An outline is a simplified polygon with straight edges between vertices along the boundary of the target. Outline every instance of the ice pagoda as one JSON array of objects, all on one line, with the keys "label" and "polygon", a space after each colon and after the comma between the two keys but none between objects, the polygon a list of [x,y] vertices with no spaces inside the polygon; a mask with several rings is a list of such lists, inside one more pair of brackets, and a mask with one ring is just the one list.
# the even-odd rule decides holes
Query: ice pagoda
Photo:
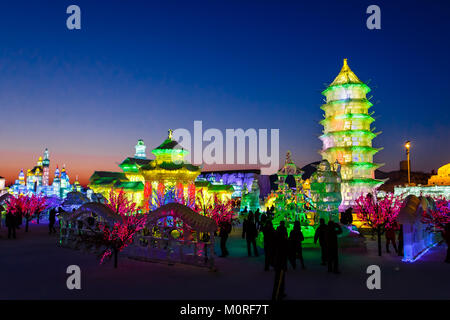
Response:
[{"label": "ice pagoda", "polygon": [[369,111],[372,104],[366,97],[371,88],[362,82],[349,67],[346,59],[344,59],[343,66],[339,74],[334,80],[322,93],[326,98],[326,103],[320,107],[324,112],[324,119],[319,122],[324,127],[323,133],[320,137],[323,143],[321,154],[323,159],[331,163],[338,162],[341,166],[342,183],[341,188],[342,199],[341,210],[353,204],[354,200],[363,193],[371,192],[384,182],[374,178],[374,170],[383,165],[373,163],[373,155],[383,148],[376,148],[372,147],[372,141],[379,133],[372,132],[371,125],[374,119]]}]

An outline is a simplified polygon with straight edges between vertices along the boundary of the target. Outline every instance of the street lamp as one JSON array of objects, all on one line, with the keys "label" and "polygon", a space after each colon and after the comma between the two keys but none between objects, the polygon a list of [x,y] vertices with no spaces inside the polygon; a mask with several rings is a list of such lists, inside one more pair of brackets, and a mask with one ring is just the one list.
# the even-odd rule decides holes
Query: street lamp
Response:
[{"label": "street lamp", "polygon": [[406,151],[407,155],[407,161],[408,177],[408,185],[410,185],[410,149],[411,145],[410,141],[407,141],[405,144]]}]

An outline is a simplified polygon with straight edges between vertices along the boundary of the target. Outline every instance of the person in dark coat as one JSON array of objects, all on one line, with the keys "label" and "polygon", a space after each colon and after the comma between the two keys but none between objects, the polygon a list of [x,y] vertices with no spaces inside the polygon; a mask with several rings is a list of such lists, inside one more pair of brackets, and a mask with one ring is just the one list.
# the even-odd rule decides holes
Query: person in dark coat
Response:
[{"label": "person in dark coat", "polygon": [[6,213],[5,222],[6,227],[7,225],[8,231],[8,239],[12,238],[10,237],[12,236],[15,240],[16,238],[16,232],[17,222],[17,218],[13,213],[9,212]]},{"label": "person in dark coat", "polygon": [[385,231],[386,247],[386,252],[389,253],[390,253],[389,246],[391,242],[394,248],[395,253],[397,253],[398,252],[396,242],[396,237],[395,226],[389,226],[391,227],[387,227]]},{"label": "person in dark coat", "polygon": [[261,214],[258,208],[255,212],[255,224],[258,230],[260,229],[260,218]]},{"label": "person in dark coat", "polygon": [[222,253],[220,257],[225,257],[229,255],[229,251],[227,250],[226,243],[230,232],[232,227],[230,221],[222,221],[220,224],[219,228],[220,228],[219,234],[220,240],[221,253]]},{"label": "person in dark coat", "polygon": [[320,222],[320,223],[315,232],[314,239],[314,243],[316,244],[318,240],[321,248],[321,255],[322,265],[327,265],[327,255],[328,251],[327,242],[327,225],[325,224],[325,220],[321,217]]},{"label": "person in dark coat", "polygon": [[302,269],[305,269],[304,261],[302,253],[302,242],[304,239],[303,232],[302,234],[301,228],[300,221],[295,221],[294,223],[294,227],[291,231],[289,237],[288,245],[289,247],[289,259],[293,268],[296,269],[296,259],[299,258],[301,263]]},{"label": "person in dark coat", "polygon": [[285,275],[287,270],[288,250],[288,241],[286,228],[284,226],[284,221],[282,221],[277,229],[275,233],[274,250],[274,262],[275,274],[273,291],[272,296],[272,300],[276,301],[280,300],[286,296],[285,291]]},{"label": "person in dark coat", "polygon": [[338,235],[342,233],[342,229],[341,229],[340,225],[330,220],[328,224],[327,231],[327,244],[328,250],[327,254],[328,262],[328,272],[333,272],[337,274],[340,273],[338,266]]},{"label": "person in dark coat", "polygon": [[275,208],[272,204],[270,212],[270,217],[273,221],[275,210]]},{"label": "person in dark coat", "polygon": [[447,253],[445,261],[446,263],[450,263],[450,223],[447,223],[444,228],[444,231],[442,232],[442,236],[444,239],[447,245]]},{"label": "person in dark coat", "polygon": [[398,249],[398,256],[403,256],[403,249],[404,245],[403,236],[403,224],[400,224],[399,230],[399,234],[398,238],[399,242]]},{"label": "person in dark coat", "polygon": [[251,254],[251,246],[252,244],[254,250],[255,256],[258,256],[258,253],[256,245],[256,238],[258,234],[258,232],[255,224],[254,217],[253,213],[250,210],[250,212],[245,220],[244,219],[243,225],[243,229],[242,238],[245,238],[247,242],[248,255],[250,258]]},{"label": "person in dark coat", "polygon": [[281,221],[279,226],[277,227],[276,231],[279,232],[283,233],[287,240],[288,236],[287,230],[285,226],[285,221]]},{"label": "person in dark coat", "polygon": [[266,213],[262,213],[260,217],[260,221],[259,230],[261,230],[262,231],[268,220],[267,218],[267,214]]},{"label": "person in dark coat", "polygon": [[49,234],[56,233],[56,229],[55,229],[54,225],[56,221],[56,209],[54,208],[52,208],[49,213]]},{"label": "person in dark coat", "polygon": [[345,225],[351,225],[353,221],[353,217],[352,213],[353,211],[352,207],[350,207],[345,210],[345,211],[341,213],[341,223]]},{"label": "person in dark coat", "polygon": [[273,265],[274,247],[275,235],[275,231],[273,227],[273,225],[271,221],[267,221],[264,226],[263,228],[264,242],[265,264],[265,268],[264,269],[265,271],[269,271],[270,267],[270,265]]}]

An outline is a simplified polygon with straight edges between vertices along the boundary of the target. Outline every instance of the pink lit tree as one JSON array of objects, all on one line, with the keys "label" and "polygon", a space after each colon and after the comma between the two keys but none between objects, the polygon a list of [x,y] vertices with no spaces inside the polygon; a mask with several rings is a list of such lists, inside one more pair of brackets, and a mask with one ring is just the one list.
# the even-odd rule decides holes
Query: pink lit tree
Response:
[{"label": "pink lit tree", "polygon": [[91,228],[92,234],[85,234],[81,235],[81,241],[91,243],[97,246],[103,247],[104,249],[100,254],[100,263],[104,263],[105,259],[114,257],[114,267],[117,268],[118,264],[118,254],[131,243],[135,234],[144,228],[146,218],[146,214],[139,214],[135,203],[128,199],[124,191],[120,189],[118,192],[111,190],[109,197],[109,201],[106,205],[119,216],[118,218],[112,225],[101,222],[95,227],[95,230]]},{"label": "pink lit tree", "polygon": [[22,217],[25,209],[25,200],[26,196],[22,195],[20,195],[17,197],[18,198],[14,197],[9,198],[6,202],[6,211],[16,217]]},{"label": "pink lit tree", "polygon": [[449,207],[450,205],[449,201],[444,198],[445,197],[435,198],[435,208],[434,208],[428,212],[423,211],[422,219],[422,223],[426,224],[428,229],[435,230],[443,232],[446,224],[450,223],[450,211]]},{"label": "pink lit tree", "polygon": [[216,224],[220,226],[223,222],[231,223],[231,224],[236,221],[237,217],[234,211],[233,210],[233,205],[232,201],[228,200],[222,200],[217,197],[215,194],[214,199],[214,204],[212,209],[210,213],[210,217],[216,222]]},{"label": "pink lit tree", "polygon": [[26,221],[25,232],[28,232],[29,228],[29,222],[35,217],[47,208],[47,202],[45,197],[38,195],[32,195],[30,196],[20,195],[16,198],[17,197],[10,198],[7,203],[7,211],[10,212],[17,217],[25,218]]},{"label": "pink lit tree", "polygon": [[224,200],[220,199],[217,195],[211,196],[206,195],[202,190],[198,190],[196,198],[196,202],[194,210],[199,213],[213,219],[219,227],[223,222],[235,223],[237,217],[233,210],[233,202],[230,200]]},{"label": "pink lit tree", "polygon": [[35,217],[39,216],[43,211],[47,209],[47,201],[45,197],[43,196],[37,195],[33,195],[27,199],[26,203],[27,203],[25,212],[26,226],[25,231],[28,232],[28,228],[29,222],[30,221]]},{"label": "pink lit tree", "polygon": [[144,228],[146,218],[145,215],[122,215],[122,220],[115,223],[111,226],[101,223],[98,225],[101,237],[101,244],[107,248],[101,253],[101,263],[103,263],[106,258],[114,257],[114,268],[117,268],[118,264],[118,254],[131,243],[135,234]]},{"label": "pink lit tree", "polygon": [[353,209],[359,219],[367,226],[377,233],[378,247],[378,253],[381,257],[381,236],[384,232],[387,229],[396,227],[396,220],[402,205],[401,198],[393,195],[392,193],[388,193],[382,200],[378,200],[370,193],[366,195],[361,195],[355,202]]},{"label": "pink lit tree", "polygon": [[111,188],[109,195],[109,201],[106,205],[114,212],[119,215],[131,215],[136,214],[137,210],[136,203],[128,199],[124,190],[120,189],[118,192]]}]

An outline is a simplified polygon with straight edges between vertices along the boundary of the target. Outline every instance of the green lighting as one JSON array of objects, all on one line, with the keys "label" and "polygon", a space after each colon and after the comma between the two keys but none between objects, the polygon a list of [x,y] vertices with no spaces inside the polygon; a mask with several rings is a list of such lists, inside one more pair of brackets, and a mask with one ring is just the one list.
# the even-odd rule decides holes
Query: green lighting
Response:
[{"label": "green lighting", "polygon": [[364,136],[368,137],[373,138],[377,136],[377,134],[372,132],[368,130],[340,130],[342,131],[337,131],[329,132],[319,137],[323,138],[321,137],[340,136],[356,136],[360,137]]},{"label": "green lighting", "polygon": [[355,103],[367,105],[369,109],[373,105],[370,101],[365,98],[361,99],[352,99],[348,98],[350,99],[344,99],[331,101],[321,106],[321,109],[324,110],[330,107],[335,107],[335,105],[345,105],[350,103],[354,104]]},{"label": "green lighting", "polygon": [[370,128],[371,124],[375,120],[368,111],[373,104],[367,99],[366,94],[372,90],[358,78],[349,67],[345,58],[341,71],[328,88],[321,93],[326,96],[326,103],[320,107],[325,113],[324,118],[319,123],[324,126],[323,134],[319,138],[323,141],[322,157],[332,163],[341,163],[343,178],[341,189],[344,206],[352,205],[354,200],[361,193],[372,192],[373,187],[382,184],[382,180],[371,179],[374,170],[383,165],[370,162],[373,155],[383,148],[372,148],[372,140],[380,133],[373,133]]},{"label": "green lighting", "polygon": [[362,83],[360,84],[347,83],[349,84],[346,84],[331,86],[326,89],[322,92],[322,95],[327,95],[330,91],[332,92],[342,88],[347,89],[351,89],[360,88],[364,89],[365,94],[366,94],[372,90],[366,85]]},{"label": "green lighting", "polygon": [[375,148],[367,146],[348,146],[346,147],[331,147],[327,149],[322,151],[322,153],[326,153],[338,151],[347,151],[364,152],[375,153],[383,149],[381,148]]}]

